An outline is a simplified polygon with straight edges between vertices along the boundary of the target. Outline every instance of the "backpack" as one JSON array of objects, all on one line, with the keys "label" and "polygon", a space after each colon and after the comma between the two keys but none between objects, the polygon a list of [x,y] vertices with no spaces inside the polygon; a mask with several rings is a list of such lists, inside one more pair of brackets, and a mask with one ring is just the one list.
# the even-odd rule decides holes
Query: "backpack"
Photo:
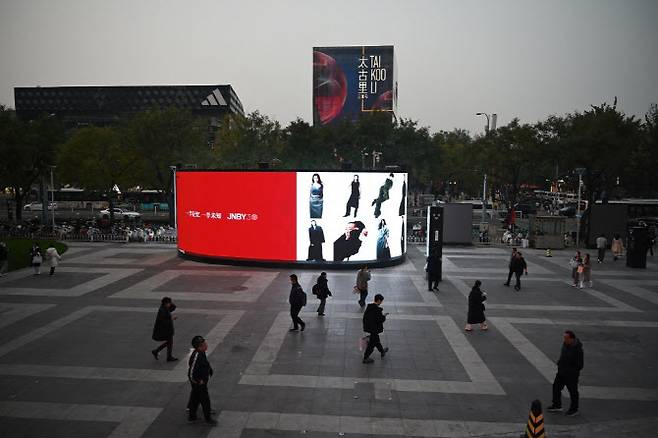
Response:
[{"label": "backpack", "polygon": [[306,306],[307,304],[307,294],[305,292],[301,291],[301,293],[303,296],[303,306]]},{"label": "backpack", "polygon": [[317,296],[319,292],[319,286],[320,285],[316,284],[312,287],[312,294],[313,294]]}]

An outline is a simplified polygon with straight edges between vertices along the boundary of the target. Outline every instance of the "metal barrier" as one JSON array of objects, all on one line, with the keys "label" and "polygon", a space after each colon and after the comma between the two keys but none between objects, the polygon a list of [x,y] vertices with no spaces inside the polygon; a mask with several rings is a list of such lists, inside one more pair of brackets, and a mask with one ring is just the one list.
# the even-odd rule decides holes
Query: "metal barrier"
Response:
[{"label": "metal barrier", "polygon": [[0,240],[8,238],[20,238],[34,240],[51,239],[65,242],[68,241],[113,242],[119,243],[126,242],[160,243],[167,244],[173,244],[177,242],[176,236],[156,236],[142,240],[129,240],[129,233],[94,233],[90,234],[84,233],[66,233],[64,234],[48,232],[10,231],[8,232],[0,232]]}]

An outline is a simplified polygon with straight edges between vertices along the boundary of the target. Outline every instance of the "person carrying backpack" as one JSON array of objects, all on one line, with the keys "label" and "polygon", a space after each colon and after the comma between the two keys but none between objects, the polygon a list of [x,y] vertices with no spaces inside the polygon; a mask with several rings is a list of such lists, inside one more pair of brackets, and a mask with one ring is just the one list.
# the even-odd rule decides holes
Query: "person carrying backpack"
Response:
[{"label": "person carrying backpack", "polygon": [[326,272],[322,272],[318,278],[316,283],[312,289],[312,293],[320,300],[320,304],[317,310],[318,316],[323,316],[325,315],[324,311],[327,297],[332,296],[332,295],[328,287],[328,281],[326,276]]},{"label": "person carrying backpack", "polygon": [[293,328],[289,331],[295,331],[299,330],[299,326],[301,326],[301,331],[304,331],[306,325],[299,316],[302,308],[306,305],[307,301],[306,295],[298,281],[296,274],[290,274],[291,289],[289,297],[290,312],[293,323]]}]

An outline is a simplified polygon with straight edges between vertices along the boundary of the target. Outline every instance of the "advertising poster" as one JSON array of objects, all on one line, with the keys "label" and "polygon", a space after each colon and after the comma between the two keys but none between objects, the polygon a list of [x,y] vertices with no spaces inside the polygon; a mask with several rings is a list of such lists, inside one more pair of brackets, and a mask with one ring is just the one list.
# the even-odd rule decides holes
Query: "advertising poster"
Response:
[{"label": "advertising poster", "polygon": [[313,116],[315,125],[324,125],[344,120],[355,120],[363,113],[375,111],[395,112],[397,99],[397,83],[395,77],[394,46],[353,46],[351,47],[317,47],[313,49]]},{"label": "advertising poster", "polygon": [[178,246],[182,252],[197,256],[260,261],[340,264],[364,262],[385,262],[400,258],[405,252],[407,173],[369,172],[268,172],[180,171],[176,175]]}]

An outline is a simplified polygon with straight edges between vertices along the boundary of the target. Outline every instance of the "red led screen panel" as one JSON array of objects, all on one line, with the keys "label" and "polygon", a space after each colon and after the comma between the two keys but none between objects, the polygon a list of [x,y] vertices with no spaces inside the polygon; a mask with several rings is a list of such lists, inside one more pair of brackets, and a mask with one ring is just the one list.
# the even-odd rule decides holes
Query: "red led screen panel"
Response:
[{"label": "red led screen panel", "polygon": [[182,171],[176,173],[176,184],[178,240],[178,248],[187,253],[202,256],[257,260],[296,261],[296,172],[244,172]]}]

